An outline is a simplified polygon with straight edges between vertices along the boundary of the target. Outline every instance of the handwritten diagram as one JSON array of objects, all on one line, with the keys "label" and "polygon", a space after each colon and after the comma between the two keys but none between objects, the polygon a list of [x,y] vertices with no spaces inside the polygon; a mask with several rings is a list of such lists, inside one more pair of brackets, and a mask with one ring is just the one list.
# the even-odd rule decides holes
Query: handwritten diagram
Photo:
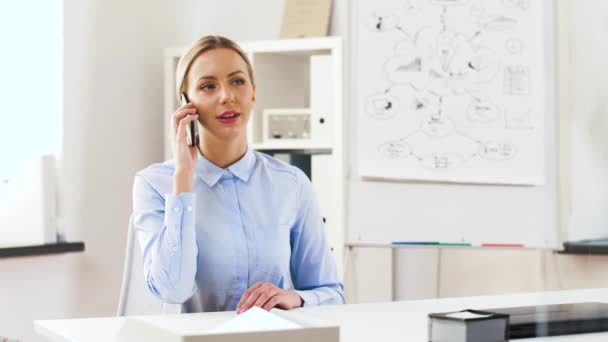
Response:
[{"label": "handwritten diagram", "polygon": [[360,169],[363,176],[403,179],[460,182],[514,184],[542,184],[544,171],[544,115],[546,110],[542,10],[537,0],[395,0],[378,3],[360,0],[358,4],[356,57],[357,78],[356,93],[359,111],[359,137]]}]

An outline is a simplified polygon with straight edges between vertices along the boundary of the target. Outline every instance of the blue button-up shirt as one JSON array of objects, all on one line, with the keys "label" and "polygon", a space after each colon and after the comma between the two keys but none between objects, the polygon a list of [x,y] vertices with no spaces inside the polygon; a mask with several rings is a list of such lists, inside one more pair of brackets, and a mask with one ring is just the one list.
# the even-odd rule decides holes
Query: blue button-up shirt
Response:
[{"label": "blue button-up shirt", "polygon": [[304,301],[305,306],[344,303],[343,286],[338,277],[335,263],[325,236],[322,216],[309,179],[297,168],[249,148],[239,161],[225,169],[216,166],[199,153],[194,172],[192,192],[173,195],[173,177],[175,166],[172,161],[152,165],[136,174],[133,192],[134,224],[143,253],[143,273],[149,289],[156,297],[167,303],[183,303],[183,312],[218,311],[234,310],[244,292],[256,282],[270,282],[283,289],[295,290]]}]

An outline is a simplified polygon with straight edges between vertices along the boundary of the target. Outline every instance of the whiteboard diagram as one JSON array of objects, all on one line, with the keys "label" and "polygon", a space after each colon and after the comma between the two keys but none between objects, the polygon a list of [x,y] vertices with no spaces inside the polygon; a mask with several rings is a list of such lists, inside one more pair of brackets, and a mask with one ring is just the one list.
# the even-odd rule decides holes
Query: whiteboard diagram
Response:
[{"label": "whiteboard diagram", "polygon": [[479,183],[540,185],[544,183],[544,118],[547,98],[546,94],[543,31],[542,1],[522,0],[389,0],[379,2],[358,0],[356,10],[355,33],[357,38],[354,45],[356,81],[355,92],[358,114],[359,168],[362,176],[395,179]]}]

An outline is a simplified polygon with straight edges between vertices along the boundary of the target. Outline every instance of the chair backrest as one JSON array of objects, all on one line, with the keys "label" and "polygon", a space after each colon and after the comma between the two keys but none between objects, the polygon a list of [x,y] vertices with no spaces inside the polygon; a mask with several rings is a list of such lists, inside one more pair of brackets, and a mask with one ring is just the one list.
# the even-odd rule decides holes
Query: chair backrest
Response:
[{"label": "chair backrest", "polygon": [[129,222],[123,276],[119,301],[117,311],[117,316],[147,315],[156,314],[160,314],[181,313],[181,305],[177,304],[168,304],[164,303],[153,295],[148,289],[143,275],[142,252],[137,240],[137,236],[133,222],[133,215],[130,216]]}]

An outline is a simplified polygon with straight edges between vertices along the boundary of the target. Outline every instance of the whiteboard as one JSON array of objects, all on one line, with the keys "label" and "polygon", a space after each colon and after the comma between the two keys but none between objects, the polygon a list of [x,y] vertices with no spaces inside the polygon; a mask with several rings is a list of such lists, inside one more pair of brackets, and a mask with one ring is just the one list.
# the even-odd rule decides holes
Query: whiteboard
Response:
[{"label": "whiteboard", "polygon": [[[406,240],[422,240],[452,242],[463,241],[474,243],[492,242],[503,243],[523,243],[529,246],[556,246],[558,241],[558,184],[557,157],[559,153],[557,139],[556,76],[554,70],[556,65],[555,6],[553,1],[541,1],[545,9],[541,11],[543,27],[537,27],[537,34],[543,36],[542,51],[546,56],[537,73],[545,75],[538,89],[543,92],[542,99],[537,105],[544,108],[537,118],[538,135],[529,137],[528,142],[538,140],[536,147],[540,156],[536,163],[515,179],[507,177],[490,179],[481,179],[479,170],[467,174],[467,179],[458,174],[432,178],[432,173],[413,172],[370,178],[369,162],[374,160],[362,157],[371,155],[365,151],[371,145],[366,141],[365,132],[371,130],[381,137],[389,140],[402,134],[402,124],[408,124],[401,113],[388,120],[374,120],[365,111],[365,95],[361,95],[361,89],[386,89],[387,82],[381,72],[367,70],[382,65],[382,58],[364,63],[360,51],[364,48],[384,57],[393,50],[389,44],[385,53],[361,38],[373,32],[360,25],[361,9],[365,5],[378,13],[395,13],[411,2],[386,0],[381,3],[368,0],[355,0],[350,5],[349,43],[350,47],[350,105],[352,114],[348,119],[349,139],[348,221],[347,242],[387,243]],[[503,5],[502,0],[467,1],[468,8],[477,3]],[[399,41],[401,32],[383,32],[387,41]],[[511,182],[519,184],[538,184],[535,186],[505,186]],[[416,2],[424,5],[434,5],[431,0]],[[509,4],[532,4],[541,2],[515,2]],[[394,164],[385,168],[394,170],[400,168]],[[399,13],[401,19],[407,14]],[[376,167],[376,172],[385,172]],[[362,34],[361,29],[369,30]]]},{"label": "whiteboard", "polygon": [[357,72],[356,107],[360,121],[358,132],[359,141],[358,156],[361,176],[395,179],[476,183],[541,185],[545,183],[544,116],[546,112],[545,40],[544,1],[520,0],[386,0],[382,1],[357,1],[355,23],[358,34],[353,49],[357,57],[355,64]]}]

